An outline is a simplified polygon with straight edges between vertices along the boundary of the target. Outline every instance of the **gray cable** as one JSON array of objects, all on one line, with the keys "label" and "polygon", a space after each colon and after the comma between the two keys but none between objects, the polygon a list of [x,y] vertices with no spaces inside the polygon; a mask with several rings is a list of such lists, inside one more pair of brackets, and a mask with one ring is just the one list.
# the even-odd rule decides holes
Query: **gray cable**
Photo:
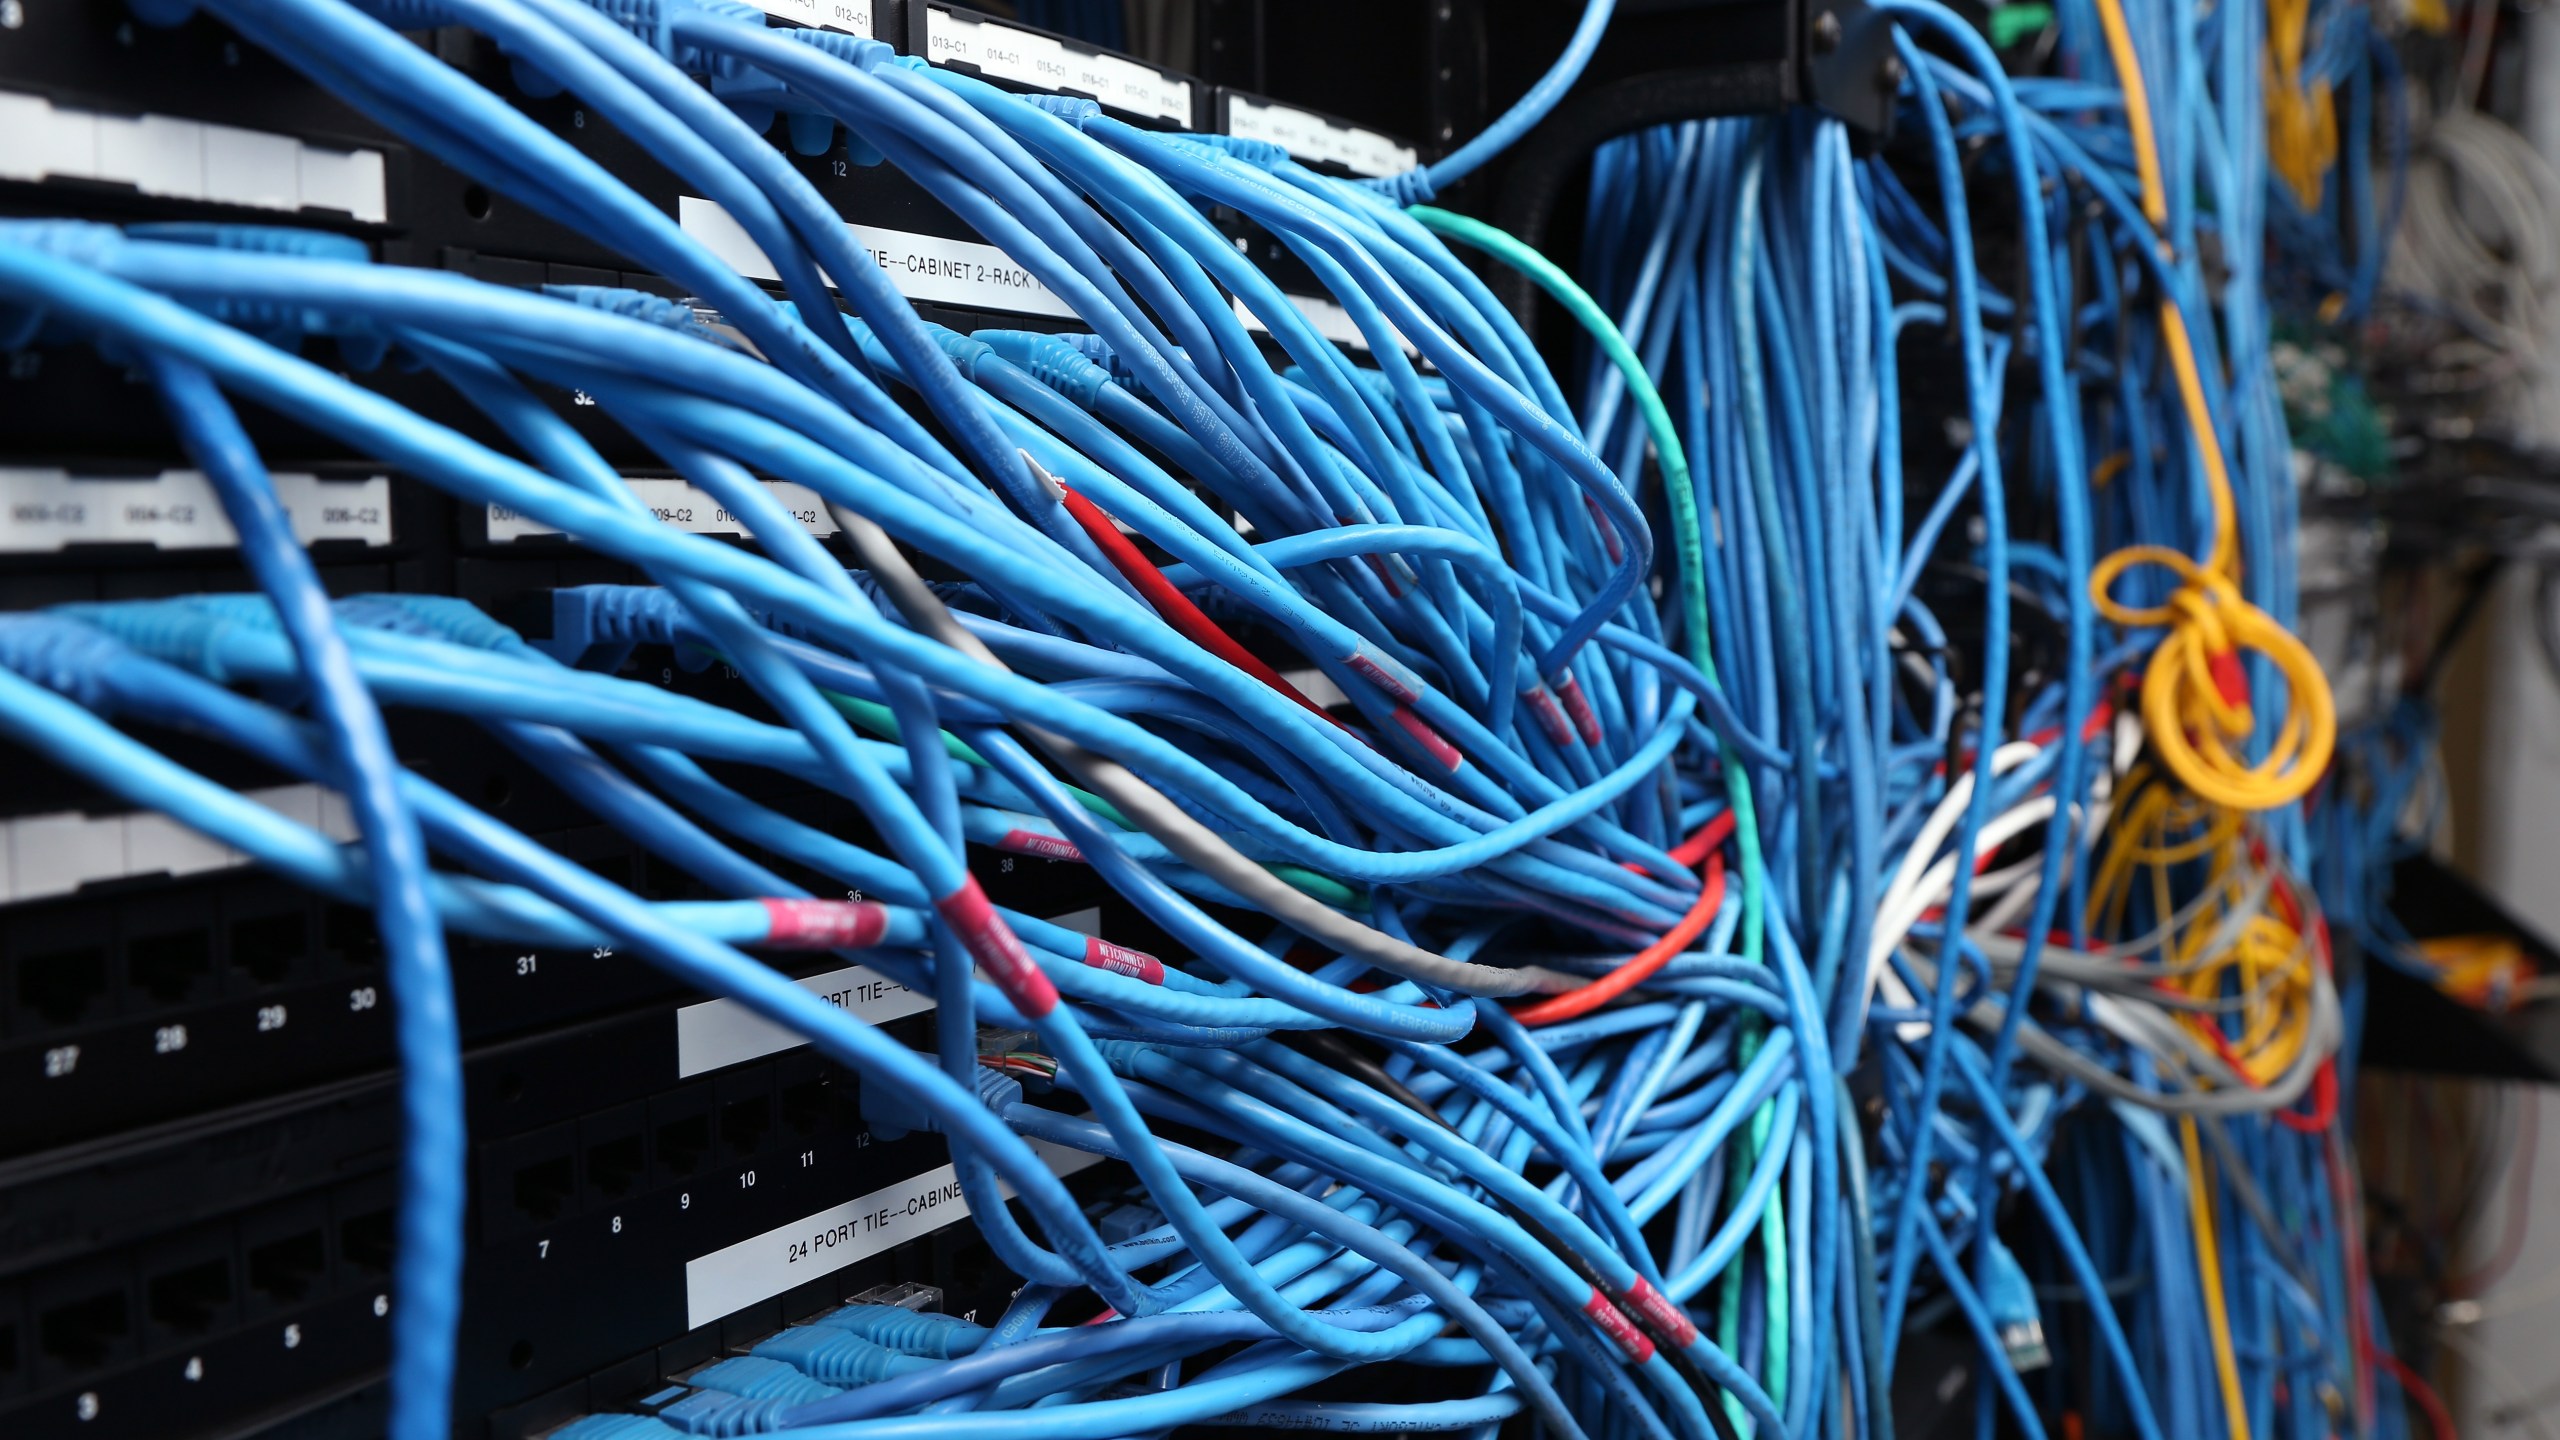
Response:
[{"label": "gray cable", "polygon": [[[1541,967],[1506,968],[1456,961],[1377,930],[1301,892],[1241,852],[1123,764],[1040,727],[1020,723],[1019,729],[1074,775],[1083,787],[1114,805],[1132,824],[1165,845],[1175,856],[1291,929],[1391,974],[1451,992],[1496,998],[1529,994],[1553,994],[1580,988],[1588,981]],[[880,527],[866,517],[831,503],[830,513],[900,612],[921,632],[994,668],[1008,668],[979,638],[961,627]]]},{"label": "gray cable", "polygon": [[[2215,1055],[2197,1044],[2155,1010],[2148,1015],[2160,1023],[2157,1031],[2142,1023],[2144,1010],[2118,1005],[2122,1027],[2110,1026],[2122,1038],[2179,1068],[2197,1073],[2227,1088],[2163,1092],[2144,1089],[2059,1039],[2030,1019],[2022,1019],[2016,1035],[2022,1051],[2037,1063],[2104,1096],[2173,1115],[2258,1115],[2287,1107],[2308,1090],[2322,1060],[2335,1051],[2343,1031],[2335,992],[2323,976],[2314,986],[2310,1032],[2293,1066],[2266,1087],[2252,1090]],[[1959,1018],[1979,1032],[1996,1033],[2003,1020],[2003,1008],[1987,996],[1968,1007]],[[1905,954],[1921,994],[1935,989],[1935,965]],[[2040,979],[2039,986],[2070,999],[2082,999],[2078,985]],[[2126,1033],[2137,1028],[2149,1033]]]}]

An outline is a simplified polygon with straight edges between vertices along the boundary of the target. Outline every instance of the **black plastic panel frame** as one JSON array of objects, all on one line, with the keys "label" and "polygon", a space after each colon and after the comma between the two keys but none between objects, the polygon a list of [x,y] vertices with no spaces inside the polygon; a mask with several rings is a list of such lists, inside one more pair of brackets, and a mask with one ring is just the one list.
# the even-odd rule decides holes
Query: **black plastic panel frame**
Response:
[{"label": "black plastic panel frame", "polygon": [[[2560,1085],[2560,1003],[2541,1001],[2504,1014],[2492,1014],[2456,1001],[2419,978],[2378,959],[2360,957],[2370,991],[2358,1059],[2364,1067]],[[2465,878],[2430,856],[2419,853],[2394,865],[2390,905],[2393,915],[2416,938],[2485,934],[2507,937],[2518,945],[2534,975],[2560,975],[2560,951],[2540,932]]]},{"label": "black plastic panel frame", "polygon": [[[661,1006],[474,1051],[465,1062],[473,1209],[457,1387],[458,1434],[493,1434],[488,1422],[607,1371],[635,1388],[718,1355],[877,1283],[907,1279],[943,1288],[955,1310],[1001,1305],[1009,1284],[969,1235],[943,1231],[833,1271],[698,1330],[686,1326],[685,1262],[946,1162],[938,1137],[876,1138],[860,1120],[859,1081],[801,1049],[687,1079],[676,1074],[673,1011]],[[250,1431],[250,1421],[324,1407],[377,1377],[386,1358],[396,1101],[391,1076],[379,1072],[0,1165],[0,1432],[19,1440],[177,1440]],[[708,1122],[709,1154],[678,1167],[660,1155],[652,1121],[683,1112],[689,1095]],[[625,1178],[599,1174],[597,1155],[625,1136],[640,1140],[639,1166]],[[536,1214],[521,1176],[556,1164],[558,1185]],[[1124,1182],[1096,1170],[1071,1182],[1098,1200]],[[760,1102],[762,1119],[734,1138],[723,1129]],[[919,1040],[920,1017],[890,1027]]]},{"label": "black plastic panel frame", "polygon": [[[1592,150],[1611,138],[1663,124],[1809,108],[1847,125],[1856,148],[1869,151],[1890,136],[1901,70],[1888,17],[1859,0],[1626,0],[1620,7],[1592,62],[1547,118],[1467,187],[1481,205],[1489,195],[1495,223],[1533,245],[1548,245],[1570,184],[1586,170]],[[1518,5],[1488,5],[1488,69],[1495,75],[1517,75],[1533,56],[1552,58],[1563,42],[1550,15],[1542,26],[1526,22]],[[1526,320],[1535,292],[1525,277],[1505,273],[1495,277],[1497,292]]]}]

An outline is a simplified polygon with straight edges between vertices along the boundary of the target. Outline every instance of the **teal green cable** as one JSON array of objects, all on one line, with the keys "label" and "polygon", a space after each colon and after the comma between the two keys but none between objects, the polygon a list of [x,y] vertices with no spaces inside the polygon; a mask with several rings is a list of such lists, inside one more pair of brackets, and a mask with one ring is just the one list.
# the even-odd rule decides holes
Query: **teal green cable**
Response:
[{"label": "teal green cable", "polygon": [[[1528,276],[1566,309],[1603,350],[1624,380],[1653,443],[1671,513],[1692,660],[1711,683],[1718,683],[1709,638],[1705,577],[1704,533],[1683,445],[1654,382],[1614,321],[1578,283],[1533,247],[1495,226],[1436,207],[1415,205],[1405,212],[1439,235],[1472,246]],[[1756,963],[1763,955],[1765,874],[1751,790],[1746,773],[1729,746],[1720,746],[1720,763],[1726,780],[1742,868],[1744,956]],[[1774,1192],[1763,1213],[1761,1229],[1767,1284],[1766,1368],[1774,1397],[1784,1398],[1789,1316],[1784,1272],[1785,1236],[1783,1211]],[[1753,1117],[1739,1169],[1746,1169],[1766,1142],[1774,1105],[1765,1101]],[[1728,1269],[1723,1338],[1729,1350],[1735,1336],[1738,1294],[1730,1288],[1742,1270]],[[1749,1424],[1736,1401],[1726,1398],[1738,1425]]]},{"label": "teal green cable", "polygon": [[[1534,248],[1498,228],[1454,212],[1416,204],[1405,212],[1436,233],[1478,249],[1528,276],[1561,303],[1602,348],[1623,377],[1654,446],[1670,507],[1692,660],[1712,684],[1718,681],[1709,639],[1703,531],[1691,474],[1677,430],[1649,374],[1610,316],[1573,279]],[[1748,777],[1728,746],[1720,749],[1742,862],[1744,954],[1755,962],[1762,956],[1764,876]]]}]

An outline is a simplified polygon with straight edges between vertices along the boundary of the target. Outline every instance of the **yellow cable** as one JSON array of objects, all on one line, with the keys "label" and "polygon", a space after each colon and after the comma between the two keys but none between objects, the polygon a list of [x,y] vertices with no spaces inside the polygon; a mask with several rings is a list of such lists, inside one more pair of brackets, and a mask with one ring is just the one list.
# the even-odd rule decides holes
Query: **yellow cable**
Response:
[{"label": "yellow cable", "polygon": [[2326,81],[2315,78],[2306,84],[2302,72],[2309,27],[2309,0],[2269,0],[2262,81],[2267,105],[2267,141],[2271,168],[2285,181],[2305,211],[2318,208],[2327,174],[2337,160],[2338,133],[2332,90]]},{"label": "yellow cable", "polygon": [[2195,1119],[2181,1117],[2181,1143],[2189,1184],[2189,1205],[2196,1238],[2199,1274],[2206,1304],[2208,1322],[2231,1440],[2249,1440],[2250,1434],[2225,1299],[2214,1225]]},{"label": "yellow cable", "polygon": [[[2135,894],[2141,891],[2160,930],[2144,944],[2160,988],[2215,1005],[2213,1011],[2177,1010],[2174,1018],[2189,1032],[2221,1049],[2247,1085],[2264,1087],[2292,1069],[2310,1042],[2319,975],[2306,933],[2263,905],[2263,896],[2277,878],[2263,875],[2260,844],[2242,811],[2203,800],[2168,785],[2146,763],[2127,776],[2094,869],[2087,914],[2090,933],[2122,935]],[[2183,885],[2195,897],[2182,908],[2178,892]],[[2299,887],[2286,885],[2286,893],[2301,904]]]},{"label": "yellow cable", "polygon": [[[2135,546],[2110,556],[2092,573],[2092,593],[2100,612],[2117,625],[2170,628],[2145,675],[2142,713],[2147,730],[2167,766],[2196,793],[2215,803],[2248,810],[2272,809],[2299,799],[2317,782],[2335,748],[2335,708],[2325,677],[2309,651],[2240,593],[2236,505],[2226,459],[2207,403],[2193,341],[2174,297],[2163,286],[2158,317],[2183,409],[2201,460],[2213,513],[2213,540],[2203,566],[2167,546]],[[2168,222],[2168,205],[2139,58],[2119,0],[2098,0],[2099,15],[2122,91],[2143,193],[2143,210],[2156,232]],[[2252,764],[2240,755],[2255,729],[2241,653],[2254,650],[2273,660],[2292,695],[2286,724],[2266,758]],[[2134,566],[2155,564],[2177,571],[2183,587],[2168,606],[2132,608],[2113,600],[2113,581]]]},{"label": "yellow cable", "polygon": [[2125,95],[2128,125],[2141,185],[2144,213],[2156,231],[2164,229],[2169,221],[2166,186],[2163,179],[2151,117],[2131,33],[2120,4],[2113,0],[2100,0],[2099,14],[2111,57]]}]

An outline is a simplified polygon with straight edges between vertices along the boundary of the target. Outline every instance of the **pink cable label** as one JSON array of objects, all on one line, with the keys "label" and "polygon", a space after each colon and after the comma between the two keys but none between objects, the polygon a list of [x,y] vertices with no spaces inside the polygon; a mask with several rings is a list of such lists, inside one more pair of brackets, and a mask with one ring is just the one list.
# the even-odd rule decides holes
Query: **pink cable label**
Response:
[{"label": "pink cable label", "polygon": [[996,848],[1011,853],[1065,861],[1082,862],[1085,858],[1074,844],[1064,838],[1021,828],[1015,828],[1008,831],[996,841]]},{"label": "pink cable label", "polygon": [[1584,500],[1604,545],[1608,560],[1614,565],[1620,563],[1624,557],[1624,550],[1616,529],[1597,500],[1586,494]]},{"label": "pink cable label", "polygon": [[878,945],[888,929],[889,911],[877,903],[787,898],[767,898],[761,901],[768,915],[769,930],[763,944],[772,948],[817,950],[862,949]]},{"label": "pink cable label", "polygon": [[[1376,553],[1368,553],[1359,557],[1372,571],[1391,597],[1400,597],[1402,592],[1384,557]],[[1350,517],[1338,515],[1337,524],[1347,527],[1362,523]]]},{"label": "pink cable label", "polygon": [[1639,1364],[1651,1359],[1654,1353],[1653,1343],[1598,1289],[1594,1287],[1584,1308],[1585,1312],[1626,1353]]},{"label": "pink cable label", "polygon": [[968,877],[957,890],[935,901],[935,907],[980,968],[1025,1018],[1035,1020],[1045,1017],[1058,1003],[1058,994],[1049,978],[1041,971],[1018,939],[1000,918],[974,877]]},{"label": "pink cable label", "polygon": [[1567,711],[1585,742],[1595,747],[1601,743],[1602,735],[1600,725],[1576,677],[1568,671],[1556,685],[1556,689]]},{"label": "pink cable label", "polygon": [[1679,1306],[1639,1276],[1629,1297],[1630,1303],[1642,1314],[1650,1319],[1657,1330],[1683,1349],[1694,1343],[1698,1333],[1689,1315]]},{"label": "pink cable label", "polygon": [[1419,696],[1419,681],[1398,662],[1362,644],[1344,658],[1344,663],[1399,702],[1409,703]]},{"label": "pink cable label", "polygon": [[1539,728],[1551,742],[1559,747],[1568,747],[1576,743],[1576,736],[1562,709],[1546,686],[1538,683],[1522,693],[1521,697]]},{"label": "pink cable label", "polygon": [[1408,706],[1399,705],[1394,712],[1394,720],[1445,768],[1455,771],[1463,762],[1463,756],[1448,740],[1421,718]]},{"label": "pink cable label", "polygon": [[1137,979],[1149,985],[1163,985],[1165,971],[1162,962],[1151,954],[1109,942],[1097,937],[1088,937],[1084,958],[1087,965]]}]

